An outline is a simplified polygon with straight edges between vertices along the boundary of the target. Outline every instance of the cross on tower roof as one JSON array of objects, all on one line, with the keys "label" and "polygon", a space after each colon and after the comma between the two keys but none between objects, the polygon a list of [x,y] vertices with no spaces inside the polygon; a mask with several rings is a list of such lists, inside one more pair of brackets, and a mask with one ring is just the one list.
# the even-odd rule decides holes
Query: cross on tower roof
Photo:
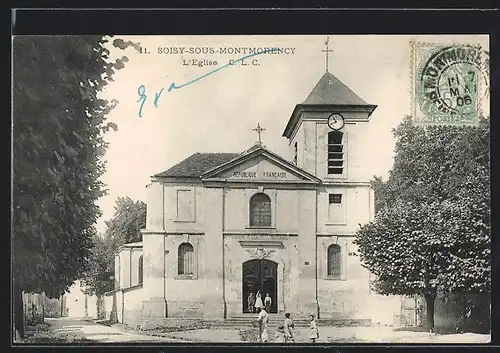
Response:
[{"label": "cross on tower roof", "polygon": [[328,49],[329,38],[328,36],[325,42],[326,49],[321,51],[324,52],[325,52],[326,62],[326,72],[328,72],[328,61],[329,53],[334,51]]},{"label": "cross on tower roof", "polygon": [[257,132],[258,133],[259,141],[259,146],[263,145],[262,144],[261,137],[261,133],[267,129],[262,128],[259,123],[258,123],[256,128],[252,129],[252,130]]}]

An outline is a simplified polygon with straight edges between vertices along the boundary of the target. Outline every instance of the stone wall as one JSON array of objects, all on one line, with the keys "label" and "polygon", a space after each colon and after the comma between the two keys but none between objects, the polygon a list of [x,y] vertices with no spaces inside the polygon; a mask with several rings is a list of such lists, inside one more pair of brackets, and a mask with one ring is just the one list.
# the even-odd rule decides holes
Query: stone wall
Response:
[{"label": "stone wall", "polygon": [[118,322],[117,313],[117,309],[116,293],[115,291],[111,291],[104,294],[103,299],[104,305],[103,303],[104,309],[104,319],[111,322]]},{"label": "stone wall", "polygon": [[46,318],[51,318],[60,317],[65,315],[65,309],[60,307],[63,304],[60,299],[56,298],[51,298],[45,297],[44,300],[44,314]]},{"label": "stone wall", "polygon": [[122,320],[121,322],[133,328],[135,328],[142,323],[143,299],[143,289],[141,284],[136,286],[127,288],[122,291],[124,303],[123,308]]},{"label": "stone wall", "polygon": [[[223,319],[224,315],[222,255],[223,250],[222,219],[221,213],[223,198],[223,190],[215,188],[197,190],[195,195],[199,195],[197,205],[202,205],[201,210],[197,206],[196,221],[191,225],[192,231],[171,231],[165,238],[165,281],[167,308],[167,317],[181,317]],[[179,274],[178,267],[178,248],[183,243],[190,243],[193,247],[193,274]],[[199,232],[200,222],[204,222],[203,232]],[[186,223],[182,223],[182,228],[186,228]]]},{"label": "stone wall", "polygon": [[44,295],[35,293],[23,293],[23,306],[25,325],[32,325],[43,322],[44,318]]},{"label": "stone wall", "polygon": [[[458,328],[465,332],[486,333],[490,333],[490,322],[491,318],[490,303],[490,293],[468,293],[464,294],[460,293],[458,294],[441,294],[436,298],[434,320],[436,330],[449,332],[453,332]],[[471,307],[470,316],[467,318],[463,318],[466,311],[467,300]],[[424,315],[423,325],[426,324]],[[422,311],[425,313],[425,304]]]},{"label": "stone wall", "polygon": [[[317,238],[318,244],[318,298],[321,318],[342,318],[369,319],[370,317],[368,302],[370,294],[369,287],[369,276],[368,271],[361,266],[356,248],[352,243],[354,237],[342,236],[323,236]],[[341,273],[339,277],[329,277],[327,271],[327,249],[332,244],[336,244],[340,245],[341,253]]]},{"label": "stone wall", "polygon": [[70,317],[99,319],[103,317],[103,310],[104,312],[102,301],[95,295],[84,294],[84,289],[80,281],[75,281],[75,282],[64,296],[65,305],[66,311],[65,315]]}]

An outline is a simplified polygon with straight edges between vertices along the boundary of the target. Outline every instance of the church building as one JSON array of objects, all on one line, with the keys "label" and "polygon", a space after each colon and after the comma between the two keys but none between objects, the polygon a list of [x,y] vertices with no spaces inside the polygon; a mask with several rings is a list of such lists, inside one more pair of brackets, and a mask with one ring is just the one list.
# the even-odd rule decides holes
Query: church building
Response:
[{"label": "church building", "polygon": [[118,317],[124,323],[184,317],[212,320],[223,320],[248,314],[248,295],[260,291],[263,300],[267,293],[271,298],[271,313],[289,313],[298,318],[313,314],[320,319],[371,319],[370,274],[362,266],[353,241],[356,230],[374,217],[374,195],[369,181],[362,171],[365,157],[359,150],[367,134],[366,126],[377,106],[366,102],[327,70],[314,87],[304,102],[295,106],[281,136],[288,140],[289,154],[283,157],[267,149],[260,141],[261,128],[258,124],[259,142],[245,151],[233,153],[195,153],[168,169],[153,176],[148,187],[146,228],[142,230],[143,242],[124,245],[117,254],[115,264],[118,308]]}]

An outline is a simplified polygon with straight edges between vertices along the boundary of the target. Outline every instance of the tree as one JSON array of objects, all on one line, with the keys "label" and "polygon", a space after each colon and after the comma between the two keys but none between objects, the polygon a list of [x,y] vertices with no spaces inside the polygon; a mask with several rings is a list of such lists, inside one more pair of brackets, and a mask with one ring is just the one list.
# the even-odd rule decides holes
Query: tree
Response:
[{"label": "tree", "polygon": [[92,251],[89,263],[89,268],[84,274],[83,281],[87,289],[88,293],[100,296],[106,292],[114,289],[112,277],[114,276],[114,255],[118,251],[119,247],[127,243],[141,241],[142,237],[140,230],[146,227],[146,204],[141,201],[134,201],[128,197],[120,197],[116,200],[115,213],[112,219],[106,222],[107,227],[103,236],[98,236],[94,237],[95,246]]},{"label": "tree", "polygon": [[140,229],[146,228],[146,204],[141,201],[134,201],[128,197],[120,197],[116,200],[115,211],[113,218],[105,223],[107,228],[106,231],[106,236],[114,239],[115,243],[121,245],[128,243],[142,241],[142,236]]},{"label": "tree", "polygon": [[116,124],[106,121],[106,116],[117,103],[98,98],[98,94],[111,79],[115,69],[121,68],[128,59],[126,57],[110,63],[109,52],[105,47],[108,39],[98,36],[16,36],[13,41],[13,210],[13,263],[14,309],[15,328],[24,336],[22,292],[44,292],[50,297],[59,297],[82,273],[88,266],[88,259],[95,229],[94,225],[101,212],[94,202],[104,193],[103,184],[97,179],[103,174],[105,165],[102,159],[106,146],[102,136],[105,130],[116,129]]},{"label": "tree", "polygon": [[360,228],[355,242],[359,247],[362,264],[376,276],[373,285],[375,290],[381,294],[412,295],[423,295],[427,305],[427,321],[430,328],[434,328],[434,302],[438,292],[489,292],[491,287],[490,277],[491,273],[490,178],[489,121],[483,118],[478,126],[416,126],[408,116],[395,130],[396,143],[394,164],[386,183],[377,177],[372,183],[375,193],[377,211],[373,221]]},{"label": "tree", "polygon": [[100,297],[106,292],[111,291],[114,287],[114,283],[113,279],[114,273],[114,257],[117,245],[113,243],[112,239],[103,235],[96,234],[93,239],[94,244],[89,259],[89,266],[83,277],[83,282],[86,294],[94,294]]}]

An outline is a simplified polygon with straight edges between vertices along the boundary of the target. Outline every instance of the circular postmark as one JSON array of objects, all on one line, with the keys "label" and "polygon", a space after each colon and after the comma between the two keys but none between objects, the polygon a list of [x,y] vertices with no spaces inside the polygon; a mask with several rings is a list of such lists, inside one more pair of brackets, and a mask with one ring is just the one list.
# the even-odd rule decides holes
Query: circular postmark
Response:
[{"label": "circular postmark", "polygon": [[480,47],[470,46],[446,46],[434,48],[425,54],[426,60],[421,61],[416,79],[417,99],[421,112],[430,120],[436,122],[457,122],[474,121],[478,119],[479,101],[484,94],[485,86],[483,82],[486,78],[483,71],[484,63],[483,52]]}]

